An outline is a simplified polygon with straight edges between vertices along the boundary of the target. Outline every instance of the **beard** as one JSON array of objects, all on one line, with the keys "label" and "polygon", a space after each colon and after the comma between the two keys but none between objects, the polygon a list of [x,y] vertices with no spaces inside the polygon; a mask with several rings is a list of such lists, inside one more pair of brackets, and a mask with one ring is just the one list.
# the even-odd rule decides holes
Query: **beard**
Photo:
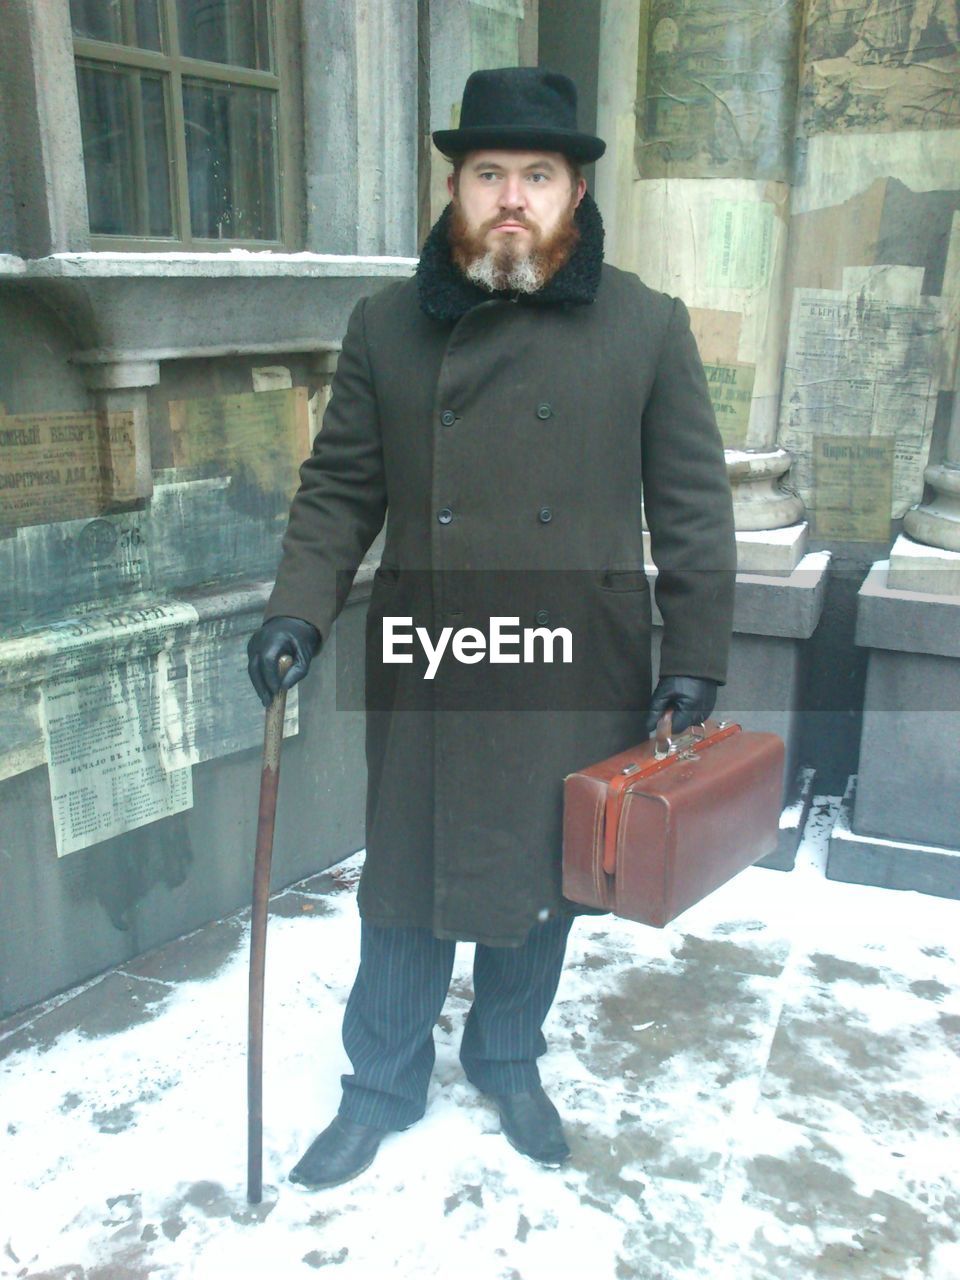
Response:
[{"label": "beard", "polygon": [[521,250],[509,234],[495,248],[488,248],[484,238],[490,230],[505,219],[502,213],[473,229],[466,221],[459,201],[454,197],[448,234],[452,259],[469,281],[488,291],[515,291],[532,294],[542,288],[569,258],[580,238],[580,232],[574,219],[575,205],[573,198],[554,231],[546,238],[532,220],[519,214],[510,214],[510,220],[527,227],[532,235],[529,249]]}]

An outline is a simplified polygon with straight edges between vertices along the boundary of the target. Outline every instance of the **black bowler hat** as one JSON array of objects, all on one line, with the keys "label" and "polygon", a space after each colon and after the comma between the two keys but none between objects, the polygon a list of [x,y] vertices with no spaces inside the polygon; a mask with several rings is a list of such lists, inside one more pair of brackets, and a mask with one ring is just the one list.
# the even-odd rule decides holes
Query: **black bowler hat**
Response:
[{"label": "black bowler hat", "polygon": [[577,92],[573,81],[564,74],[533,67],[509,67],[499,69],[475,71],[469,77],[464,88],[459,128],[435,131],[432,136],[437,148],[447,156],[479,149],[541,150],[561,152],[573,160],[585,163],[598,159],[606,149],[605,141],[577,129]]}]

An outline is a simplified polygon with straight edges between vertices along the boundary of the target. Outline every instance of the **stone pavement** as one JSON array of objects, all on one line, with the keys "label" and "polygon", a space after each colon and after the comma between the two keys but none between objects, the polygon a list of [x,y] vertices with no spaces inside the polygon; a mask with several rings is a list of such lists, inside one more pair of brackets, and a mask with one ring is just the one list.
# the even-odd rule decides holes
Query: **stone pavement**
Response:
[{"label": "stone pavement", "polygon": [[65,1280],[118,1280],[122,1277],[305,1277],[327,1268],[339,1280],[378,1276],[553,1280],[568,1275],[667,1280],[808,1280],[956,1280],[960,1275],[960,966],[960,903],[830,881],[823,877],[824,847],[837,800],[818,798],[794,872],[751,869],[663,931],[597,916],[576,922],[558,998],[545,1029],[552,1049],[542,1063],[543,1080],[567,1121],[574,1157],[563,1171],[541,1170],[506,1145],[491,1105],[464,1082],[455,1054],[470,995],[470,947],[462,946],[437,1038],[438,1055],[427,1116],[417,1127],[386,1139],[372,1168],[349,1186],[312,1194],[285,1182],[286,1171],[336,1107],[339,1073],[348,1067],[339,1042],[339,1014],[355,970],[358,929],[353,896],[359,858],[274,897],[268,941],[263,1205],[245,1204],[245,1074],[247,919],[243,913],[200,930],[0,1025],[0,1100],[5,1130],[0,1176],[0,1275]]}]

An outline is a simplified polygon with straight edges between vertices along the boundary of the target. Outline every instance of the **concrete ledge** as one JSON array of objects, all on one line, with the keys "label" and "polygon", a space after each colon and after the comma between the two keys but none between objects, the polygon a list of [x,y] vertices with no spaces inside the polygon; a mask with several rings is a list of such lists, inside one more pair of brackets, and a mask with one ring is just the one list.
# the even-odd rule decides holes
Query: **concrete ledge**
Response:
[{"label": "concrete ledge", "polygon": [[[45,627],[14,636],[0,636],[0,690],[38,684],[66,673],[77,674],[101,669],[107,664],[142,658],[168,647],[175,639],[182,643],[197,624],[215,619],[222,622],[224,636],[255,627],[272,588],[272,580],[216,584],[178,593],[176,597],[146,596],[59,619]],[[376,562],[369,554],[358,570],[346,605],[351,605],[369,598]]]},{"label": "concrete ledge", "polygon": [[[794,572],[807,552],[809,525],[806,520],[783,528],[758,530],[737,530],[735,534],[737,550],[738,571],[742,573],[782,576],[788,576]],[[642,532],[645,561],[648,565],[653,563],[649,530],[644,528]]]},{"label": "concrete ledge", "polygon": [[[785,576],[737,572],[736,589],[734,623],[734,633],[794,639],[808,639],[818,624],[822,611],[830,553],[826,551],[807,553],[792,572]],[[663,620],[655,601],[656,568],[652,566],[646,570],[653,595],[653,622],[662,628]]]},{"label": "concrete ledge", "polygon": [[252,277],[261,278],[357,278],[406,277],[415,270],[417,258],[394,256],[320,254],[310,252],[286,253],[237,249],[221,252],[181,252],[145,253],[109,252],[59,253],[37,259],[24,259],[11,255],[0,255],[0,280],[5,276],[21,279],[69,279],[90,281],[108,279],[140,279]]},{"label": "concrete ledge", "polygon": [[899,590],[888,586],[889,561],[879,561],[874,563],[859,591],[856,633],[856,644],[866,648],[960,658],[960,597],[924,592]]},{"label": "concrete ledge", "polygon": [[890,551],[887,587],[892,590],[942,595],[960,596],[960,552],[919,542],[901,532]]},{"label": "concrete ledge", "polygon": [[[332,377],[342,345],[340,341],[324,341],[314,338],[300,338],[281,342],[229,343],[218,346],[202,345],[192,348],[183,345],[160,348],[147,348],[142,351],[98,349],[77,352],[71,358],[72,363],[81,366],[92,366],[126,364],[132,362],[149,362],[157,364],[163,361],[200,358],[205,359],[240,356],[254,356],[307,354],[315,357],[315,365],[323,363],[323,372]],[[96,374],[88,367],[85,376],[88,386]]]},{"label": "concrete ledge", "polygon": [[902,890],[911,890],[945,898],[960,899],[960,849],[859,835],[852,828],[856,780],[856,774],[849,781],[830,838],[826,874],[828,879]]},{"label": "concrete ledge", "polygon": [[734,626],[736,632],[804,639],[812,635],[821,618],[830,554],[827,550],[807,554],[789,576],[785,577],[758,574],[738,573]]},{"label": "concrete ledge", "polygon": [[394,280],[412,276],[417,261],[411,258],[229,252],[221,254],[73,254],[26,261],[21,271],[13,260],[0,261],[0,289],[29,290],[64,321],[79,351],[120,362],[162,349],[172,359],[231,349],[254,351],[267,347],[276,352],[288,345],[301,351],[310,337],[319,349],[342,339],[354,303]]},{"label": "concrete ledge", "polygon": [[746,573],[782,576],[791,574],[797,567],[807,552],[809,524],[806,520],[783,528],[763,530],[737,530],[735,534],[738,558],[738,571]]}]

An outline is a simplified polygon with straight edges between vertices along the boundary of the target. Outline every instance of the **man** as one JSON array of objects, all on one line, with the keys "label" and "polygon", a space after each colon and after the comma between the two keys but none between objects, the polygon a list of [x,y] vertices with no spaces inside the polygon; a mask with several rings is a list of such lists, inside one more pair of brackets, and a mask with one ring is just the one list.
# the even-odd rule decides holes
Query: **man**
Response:
[{"label": "man", "polygon": [[[459,1052],[467,1078],[496,1102],[505,1136],[518,1150],[545,1165],[560,1165],[569,1153],[560,1118],[541,1087],[536,1060],[547,1048],[540,1028],[556,992],[574,906],[561,895],[562,778],[641,739],[670,704],[676,731],[709,715],[724,674],[732,617],[733,524],[723,453],[685,305],[604,264],[602,223],[578,167],[601,156],[605,143],[577,129],[575,87],[567,77],[532,67],[475,72],[465,85],[460,128],[433,134],[438,147],[454,160],[449,204],[425,243],[415,279],[395,283],[359,303],[351,316],[321,433],[303,469],[265,622],[249,643],[251,677],[263,701],[303,677],[346,598],[357,565],[390,514],[367,617],[367,855],[357,898],[362,919],[360,968],[344,1014],[343,1040],[352,1064],[338,1114],[289,1175],[309,1187],[337,1185],[367,1168],[385,1134],[422,1117],[434,1054],[432,1031],[445,999],[457,940],[475,941],[474,998]],[[572,636],[571,663],[445,655],[428,681],[422,660],[391,664],[382,659],[388,619],[412,620],[436,646],[443,631],[472,627],[473,645],[497,619]],[[641,485],[658,573],[657,598],[665,621],[659,684],[651,703],[651,602],[642,560]],[[295,663],[282,682],[276,664],[285,652]]]}]

